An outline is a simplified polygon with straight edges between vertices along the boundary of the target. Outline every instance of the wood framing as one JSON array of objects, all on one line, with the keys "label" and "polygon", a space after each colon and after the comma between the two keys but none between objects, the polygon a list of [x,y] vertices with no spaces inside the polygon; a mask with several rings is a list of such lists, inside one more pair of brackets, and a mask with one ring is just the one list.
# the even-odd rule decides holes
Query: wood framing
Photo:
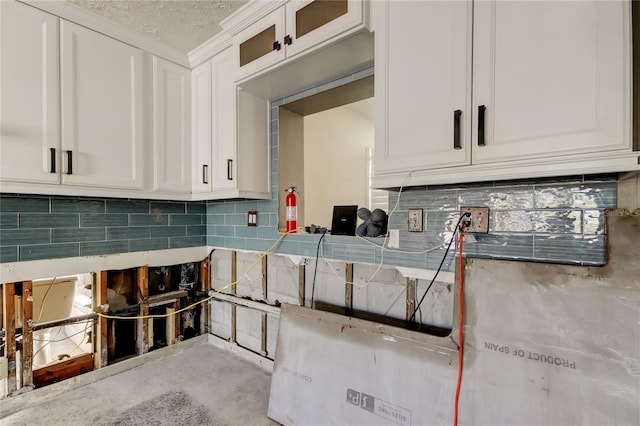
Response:
[{"label": "wood framing", "polygon": [[32,281],[22,281],[22,309],[23,314],[21,359],[22,369],[21,379],[22,381],[22,387],[33,387],[33,332],[32,328],[33,324],[33,302]]},{"label": "wood framing", "polygon": [[353,314],[353,277],[354,265],[351,263],[347,263],[345,269],[345,307],[347,316]]},{"label": "wood framing", "polygon": [[298,291],[299,298],[298,302],[300,306],[305,306],[306,277],[306,264],[301,264],[298,268],[298,272],[299,272],[298,276],[299,292]]},{"label": "wood framing", "polygon": [[33,380],[36,387],[40,387],[83,374],[94,369],[94,360],[93,354],[87,353],[53,364],[37,369],[33,371]]},{"label": "wood framing", "polygon": [[[98,317],[94,329],[94,350],[95,356],[93,360],[95,369],[103,367],[108,364],[108,320],[103,317]],[[99,271],[94,274],[94,282],[92,287],[93,293],[93,300],[94,310],[102,313],[102,306],[108,306],[107,291],[107,271]]]},{"label": "wood framing", "polygon": [[[140,306],[140,311],[139,316],[144,317],[149,315],[149,300],[148,277],[148,266],[137,267],[136,274],[137,300]],[[149,333],[150,321],[146,318],[139,318],[137,321],[136,352],[139,356],[140,355],[148,352],[150,346],[149,341],[150,331]]]},{"label": "wood framing", "polygon": [[16,375],[16,349],[15,330],[16,326],[15,297],[15,283],[12,282],[8,283],[4,283],[2,287],[4,305],[3,314],[3,323],[5,331],[5,356],[8,362],[7,392],[8,396],[17,390]]},{"label": "wood framing", "polygon": [[267,282],[268,278],[267,275],[268,261],[267,257],[269,256],[265,255],[262,258],[262,292],[263,300],[267,302],[268,292],[268,286]]},{"label": "wood framing", "polygon": [[[199,273],[200,281],[200,290],[207,295],[211,289],[210,266],[210,259],[208,256],[206,259],[200,262],[200,269]],[[207,334],[210,330],[210,307],[209,303],[204,303],[200,305],[200,325],[199,334]]]},{"label": "wood framing", "polygon": [[[232,294],[236,294],[237,268],[237,252],[232,250],[231,255],[231,284],[230,290]],[[237,309],[236,305],[231,305],[231,336],[229,341],[235,343],[237,340]]]},{"label": "wood framing", "polygon": [[167,345],[171,345],[175,344],[178,333],[176,333],[176,317],[175,313],[176,309],[175,307],[166,307],[165,310],[168,315],[166,318],[165,329],[166,339]]},{"label": "wood framing", "polygon": [[410,319],[415,309],[416,303],[417,281],[416,279],[407,278],[406,285],[406,317],[407,323]]}]

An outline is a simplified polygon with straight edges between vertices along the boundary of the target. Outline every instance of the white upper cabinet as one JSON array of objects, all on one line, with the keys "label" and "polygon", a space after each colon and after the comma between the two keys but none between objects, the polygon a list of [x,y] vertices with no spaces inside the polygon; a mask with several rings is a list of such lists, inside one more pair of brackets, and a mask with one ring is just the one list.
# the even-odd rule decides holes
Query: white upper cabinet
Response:
[{"label": "white upper cabinet", "polygon": [[173,63],[159,58],[153,57],[153,130],[154,168],[154,190],[168,192],[189,193],[191,186],[191,118],[190,114],[191,106],[191,71]]},{"label": "white upper cabinet", "polygon": [[231,48],[227,48],[193,70],[192,79],[193,88],[192,93],[193,158],[192,191],[197,199],[249,198],[270,199],[270,182],[268,124],[268,102],[239,90],[234,82],[234,56]]},{"label": "white upper cabinet", "polygon": [[66,21],[61,21],[61,68],[62,142],[64,171],[62,182],[66,184],[95,186],[109,188],[141,189],[144,183],[143,164],[144,145],[143,90],[142,51],[103,35]]},{"label": "white upper cabinet", "polygon": [[211,149],[212,119],[212,94],[211,61],[207,61],[192,70],[191,80],[192,94],[191,100],[192,112],[192,193],[206,193],[211,192],[211,181],[212,159]]},{"label": "white upper cabinet", "polygon": [[639,153],[632,151],[631,124],[631,68],[630,5],[628,1],[594,2],[557,1],[553,2],[523,1],[426,2],[374,1],[376,22],[376,157],[374,185],[380,187],[433,184],[637,170]]},{"label": "white upper cabinet", "polygon": [[376,15],[376,76],[375,80],[376,126],[376,173],[447,167],[469,164],[471,159],[470,133],[471,113],[470,83],[471,79],[471,24],[472,11],[471,2],[460,1],[442,2],[433,1],[399,2],[379,2],[380,10]]},{"label": "white upper cabinet", "polygon": [[21,3],[9,1],[0,1],[0,51],[2,68],[0,72],[0,180],[5,181],[40,183],[60,183],[60,130],[59,99],[58,18]]},{"label": "white upper cabinet", "polygon": [[298,0],[287,2],[233,36],[236,70],[235,79],[240,80],[266,69],[282,61],[310,51],[348,35],[364,27],[366,23],[363,0]]},{"label": "white upper cabinet", "polygon": [[214,57],[211,61],[211,74],[212,78],[211,89],[212,102],[211,127],[212,141],[211,145],[212,153],[212,192],[237,189],[238,177],[236,118],[236,103],[233,60],[230,48]]},{"label": "white upper cabinet", "polygon": [[627,150],[631,148],[630,123],[631,113],[629,3],[622,1],[568,1],[546,2],[479,1],[475,3],[473,85],[474,120],[473,127],[473,163],[480,163],[614,150]]}]

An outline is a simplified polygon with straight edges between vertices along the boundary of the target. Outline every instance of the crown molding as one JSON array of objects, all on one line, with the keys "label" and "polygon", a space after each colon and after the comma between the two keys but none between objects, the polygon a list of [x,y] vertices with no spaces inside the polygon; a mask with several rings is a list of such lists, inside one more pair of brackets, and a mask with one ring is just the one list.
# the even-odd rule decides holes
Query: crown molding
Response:
[{"label": "crown molding", "polygon": [[233,37],[235,35],[249,26],[256,21],[267,15],[273,11],[287,3],[290,0],[252,0],[228,17],[220,22],[220,26]]},{"label": "crown molding", "polygon": [[186,53],[174,48],[143,34],[134,31],[122,25],[74,4],[64,1],[57,0],[53,1],[41,0],[17,0],[23,3],[59,17],[92,30],[143,50],[152,54],[170,61],[182,66],[190,68],[190,64],[189,59]]},{"label": "crown molding", "polygon": [[230,34],[226,31],[222,31],[189,52],[188,55],[189,64],[192,69],[210,59],[231,46],[232,44],[232,39]]}]

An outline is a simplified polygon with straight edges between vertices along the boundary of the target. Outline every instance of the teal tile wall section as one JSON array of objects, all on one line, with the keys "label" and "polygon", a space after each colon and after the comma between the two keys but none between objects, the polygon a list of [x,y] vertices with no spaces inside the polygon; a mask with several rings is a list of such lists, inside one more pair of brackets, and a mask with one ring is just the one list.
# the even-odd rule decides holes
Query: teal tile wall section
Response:
[{"label": "teal tile wall section", "polygon": [[[476,241],[465,245],[465,256],[585,265],[603,265],[606,261],[606,240],[604,234],[604,209],[617,207],[617,175],[600,176],[579,176],[427,187],[406,188],[400,195],[400,204],[390,220],[390,229],[399,229],[401,250],[381,249],[384,238],[363,238],[326,235],[321,246],[321,256],[353,262],[378,263],[419,268],[436,269],[442,260],[447,243],[458,220],[460,206],[489,206],[491,214],[489,234],[476,235]],[[206,231],[208,245],[262,251],[267,250],[280,236],[277,230],[278,176],[278,106],[372,75],[374,69],[368,69],[276,101],[271,104],[271,175],[273,200],[263,201],[207,202]],[[274,252],[315,257],[320,235],[287,235]],[[407,208],[420,208],[424,209],[425,233],[409,233],[407,229]],[[254,228],[246,227],[247,213],[252,210],[258,210],[258,226]],[[454,270],[455,245],[445,260],[443,269]],[[398,192],[391,192],[389,202],[391,211],[398,198]]]},{"label": "teal tile wall section", "polygon": [[206,205],[202,202],[164,202],[144,200],[41,196],[12,194],[1,194],[0,199],[0,262],[12,262],[82,256],[101,255],[163,249],[201,246],[206,244]]}]

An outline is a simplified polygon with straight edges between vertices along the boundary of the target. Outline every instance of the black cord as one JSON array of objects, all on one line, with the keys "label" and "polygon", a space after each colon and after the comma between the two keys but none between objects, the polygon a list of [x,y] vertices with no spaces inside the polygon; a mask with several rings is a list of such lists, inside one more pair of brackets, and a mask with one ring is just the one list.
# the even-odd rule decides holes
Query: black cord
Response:
[{"label": "black cord", "polygon": [[316,276],[319,257],[319,252],[321,243],[323,239],[327,232],[327,230],[325,230],[322,234],[318,242],[316,255],[314,271],[311,300],[311,306],[309,307],[313,308],[315,289]]},{"label": "black cord", "polygon": [[[413,312],[408,322],[409,326],[414,320],[416,314],[424,300],[428,292],[434,283],[447,257],[447,255],[454,240],[456,235],[460,229],[460,225],[464,218],[470,217],[470,213],[464,213],[459,219],[457,223],[453,234],[442,259],[437,270],[427,288]],[[458,255],[462,255],[461,253]]]}]

